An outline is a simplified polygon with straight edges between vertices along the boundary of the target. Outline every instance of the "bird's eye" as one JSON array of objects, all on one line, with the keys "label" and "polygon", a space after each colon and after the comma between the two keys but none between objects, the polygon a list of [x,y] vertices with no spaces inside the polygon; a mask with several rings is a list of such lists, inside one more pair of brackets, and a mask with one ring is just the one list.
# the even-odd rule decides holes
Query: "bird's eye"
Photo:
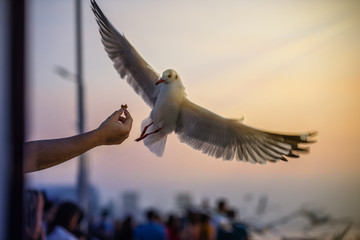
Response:
[{"label": "bird's eye", "polygon": [[168,75],[168,78],[171,78],[171,75]]}]

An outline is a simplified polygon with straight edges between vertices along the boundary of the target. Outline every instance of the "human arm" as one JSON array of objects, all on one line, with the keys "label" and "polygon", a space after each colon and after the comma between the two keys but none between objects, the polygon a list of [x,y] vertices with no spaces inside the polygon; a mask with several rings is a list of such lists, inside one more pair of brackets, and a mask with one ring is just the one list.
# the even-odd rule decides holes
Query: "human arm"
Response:
[{"label": "human arm", "polygon": [[[41,170],[57,165],[73,158],[95,147],[102,145],[113,145],[122,143],[129,135],[132,125],[132,118],[130,114],[127,110],[120,109],[119,111],[116,111],[105,120],[97,129],[84,133],[70,137],[57,139],[33,141],[25,143],[25,152],[24,169],[25,173]],[[125,116],[121,116],[123,112]]]}]

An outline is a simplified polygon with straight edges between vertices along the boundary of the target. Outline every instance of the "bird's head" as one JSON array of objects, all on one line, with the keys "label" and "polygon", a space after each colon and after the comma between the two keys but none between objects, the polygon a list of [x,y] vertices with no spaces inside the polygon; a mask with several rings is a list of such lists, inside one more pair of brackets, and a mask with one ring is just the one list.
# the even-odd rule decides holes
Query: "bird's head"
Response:
[{"label": "bird's head", "polygon": [[161,78],[157,81],[155,85],[157,85],[161,83],[165,83],[166,84],[174,82],[180,79],[179,78],[179,77],[176,71],[172,69],[167,69],[169,70],[164,71]]}]

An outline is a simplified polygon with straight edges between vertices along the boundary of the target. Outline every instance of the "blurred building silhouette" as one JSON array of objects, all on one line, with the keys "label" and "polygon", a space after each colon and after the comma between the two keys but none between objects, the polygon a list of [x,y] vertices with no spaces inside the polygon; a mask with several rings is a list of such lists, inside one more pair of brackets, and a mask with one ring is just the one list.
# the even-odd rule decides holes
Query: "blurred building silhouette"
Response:
[{"label": "blurred building silhouette", "polygon": [[[79,197],[78,194],[78,190],[76,186],[68,185],[51,185],[47,186],[38,187],[41,191],[45,191],[47,195],[48,198],[52,200],[57,202],[70,201],[74,202],[80,205]],[[99,213],[100,211],[100,200],[99,193],[96,187],[95,187],[91,185],[88,188],[88,210],[90,215],[94,215]]]},{"label": "blurred building silhouette", "polygon": [[184,213],[189,207],[193,206],[193,199],[190,193],[184,192],[180,193],[179,193],[175,196],[175,200],[177,209],[180,213]]},{"label": "blurred building silhouette", "polygon": [[141,211],[139,205],[139,194],[135,191],[129,190],[131,191],[126,191],[122,193],[120,198],[121,200],[120,208],[120,212],[119,215],[123,217],[128,215],[137,216],[138,216],[142,213],[139,212]]}]

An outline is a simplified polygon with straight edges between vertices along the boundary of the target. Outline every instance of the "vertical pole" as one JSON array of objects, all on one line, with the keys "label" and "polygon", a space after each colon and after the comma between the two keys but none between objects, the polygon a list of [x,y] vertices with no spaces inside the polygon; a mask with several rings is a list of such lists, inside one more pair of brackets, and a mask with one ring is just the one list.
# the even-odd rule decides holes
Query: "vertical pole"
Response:
[{"label": "vertical pole", "polygon": [[25,0],[9,0],[7,1],[0,1],[0,31],[1,35],[0,44],[0,108],[1,115],[0,126],[0,151],[1,155],[0,164],[0,234],[0,239],[23,239],[24,230],[23,219],[23,187],[24,183],[23,170],[23,156],[24,126],[24,99],[25,69]]},{"label": "vertical pole", "polygon": [[9,214],[10,196],[9,198],[10,180],[11,182],[9,171],[11,163],[14,159],[12,159],[10,148],[11,147],[10,140],[11,135],[10,128],[11,124],[10,111],[10,94],[11,90],[10,83],[11,82],[10,75],[10,69],[11,65],[9,61],[11,53],[10,50],[10,31],[11,21],[9,11],[10,13],[10,1],[0,1],[0,35],[5,37],[0,37],[0,111],[3,115],[0,119],[0,151],[1,155],[0,168],[0,197],[0,221],[0,239],[7,239],[8,235],[9,218]]},{"label": "vertical pole", "polygon": [[[83,76],[82,51],[82,23],[81,4],[81,0],[76,0],[76,13],[75,11],[76,27],[75,29],[76,33],[76,57],[77,85],[78,119],[78,129],[79,133],[84,133],[84,111]],[[88,171],[87,160],[85,154],[82,154],[79,158],[79,163],[77,184],[78,194],[80,205],[83,210],[87,215],[88,209]],[[86,216],[85,221],[84,226],[86,226]]]}]

